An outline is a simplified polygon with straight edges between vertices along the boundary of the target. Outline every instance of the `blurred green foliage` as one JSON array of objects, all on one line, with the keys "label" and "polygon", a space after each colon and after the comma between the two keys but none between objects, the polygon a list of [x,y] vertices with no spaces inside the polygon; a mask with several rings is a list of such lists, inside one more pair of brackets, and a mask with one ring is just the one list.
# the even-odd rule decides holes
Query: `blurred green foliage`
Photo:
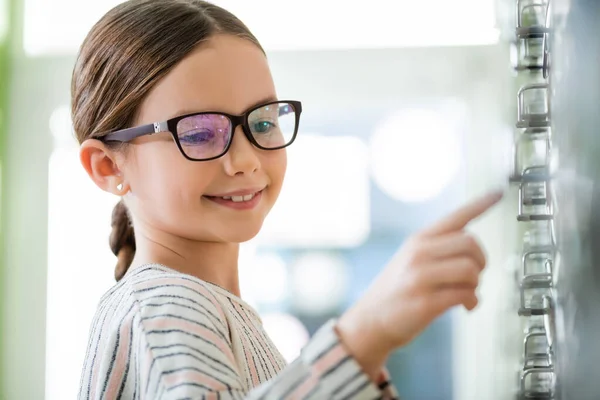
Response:
[{"label": "blurred green foliage", "polygon": [[[0,0],[0,295],[3,291],[4,281],[4,231],[3,227],[4,223],[4,215],[3,198],[5,182],[4,178],[4,162],[6,158],[5,149],[6,137],[8,126],[8,100],[9,96],[8,92],[10,79],[9,62],[9,57],[10,53],[9,48],[10,44],[9,40],[11,27],[10,22],[10,0]],[[0,399],[4,399],[4,362],[0,362]],[[2,311],[0,307],[0,332],[4,331]],[[0,360],[3,360],[4,350],[0,345]]]}]

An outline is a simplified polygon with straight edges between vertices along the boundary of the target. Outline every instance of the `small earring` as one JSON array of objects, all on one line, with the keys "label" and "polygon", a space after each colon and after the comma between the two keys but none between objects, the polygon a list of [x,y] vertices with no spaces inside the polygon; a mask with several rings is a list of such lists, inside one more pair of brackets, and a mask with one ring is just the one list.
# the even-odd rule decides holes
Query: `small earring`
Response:
[{"label": "small earring", "polygon": [[116,187],[119,192],[121,192],[123,189],[123,183],[119,183]]}]

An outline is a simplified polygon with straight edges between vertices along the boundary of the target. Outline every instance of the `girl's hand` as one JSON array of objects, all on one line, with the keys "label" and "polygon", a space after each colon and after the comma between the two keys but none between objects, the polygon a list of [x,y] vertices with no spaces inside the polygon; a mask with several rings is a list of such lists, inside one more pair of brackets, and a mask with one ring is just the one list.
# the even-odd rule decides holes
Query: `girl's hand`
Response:
[{"label": "girl's hand", "polygon": [[432,321],[453,306],[462,305],[470,311],[479,303],[476,294],[480,274],[486,263],[485,255],[476,240],[464,230],[465,226],[497,203],[502,197],[502,193],[493,193],[462,207],[439,222],[409,239],[375,280],[361,299],[340,318],[337,327],[340,338],[364,369],[375,378],[391,352],[395,349],[408,343],[427,327]]}]

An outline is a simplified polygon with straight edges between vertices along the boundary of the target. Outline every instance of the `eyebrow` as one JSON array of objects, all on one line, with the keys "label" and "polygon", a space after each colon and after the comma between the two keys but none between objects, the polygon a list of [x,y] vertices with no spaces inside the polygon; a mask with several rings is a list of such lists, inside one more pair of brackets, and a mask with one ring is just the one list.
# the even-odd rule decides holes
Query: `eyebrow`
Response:
[{"label": "eyebrow", "polygon": [[[178,111],[165,119],[169,119],[184,115],[192,114],[200,112],[225,112],[218,110],[213,109],[199,110],[198,109],[192,110],[188,109],[184,109]],[[252,109],[264,104],[278,101],[278,99],[275,95],[270,95],[252,104],[246,108],[244,112],[248,110]]]}]

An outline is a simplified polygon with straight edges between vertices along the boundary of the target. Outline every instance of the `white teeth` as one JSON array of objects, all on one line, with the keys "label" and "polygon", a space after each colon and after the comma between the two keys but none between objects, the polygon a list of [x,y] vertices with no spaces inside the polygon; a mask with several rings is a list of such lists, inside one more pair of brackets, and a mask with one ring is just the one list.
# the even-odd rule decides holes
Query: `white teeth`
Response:
[{"label": "white teeth", "polygon": [[230,200],[233,202],[242,202],[251,200],[255,195],[256,194],[248,194],[250,195],[240,196],[226,196],[222,197],[223,199]]}]

